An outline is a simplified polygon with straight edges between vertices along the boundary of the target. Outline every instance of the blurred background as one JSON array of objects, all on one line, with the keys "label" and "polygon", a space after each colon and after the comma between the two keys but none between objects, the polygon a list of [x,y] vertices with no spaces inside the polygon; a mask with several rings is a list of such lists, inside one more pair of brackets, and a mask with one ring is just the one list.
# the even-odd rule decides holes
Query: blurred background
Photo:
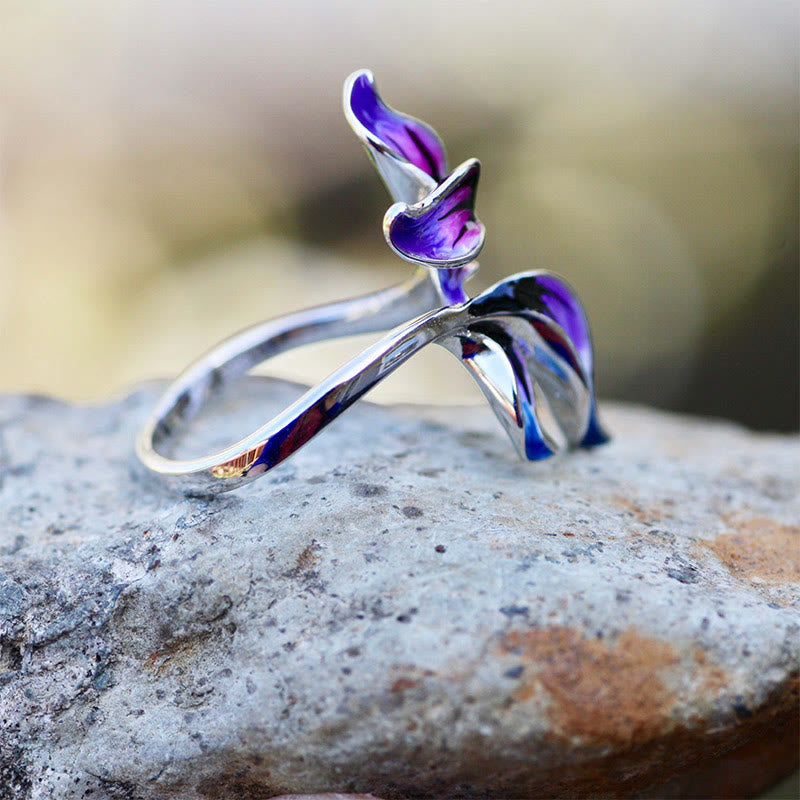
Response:
[{"label": "blurred background", "polygon": [[[552,267],[576,286],[594,326],[599,394],[682,411],[728,417],[759,429],[796,430],[800,411],[798,289],[798,3],[778,0],[628,0],[543,2],[410,0],[402,3],[238,0],[0,0],[0,390],[41,392],[79,401],[98,401],[120,394],[142,379],[173,375],[218,339],[270,315],[399,282],[411,269],[388,251],[379,226],[389,199],[341,114],[341,82],[355,68],[370,67],[387,102],[433,124],[447,144],[452,166],[473,155],[484,163],[477,210],[488,231],[474,292],[522,268]],[[378,392],[382,400],[463,402],[478,396],[463,370],[443,351],[425,353],[391,377]],[[317,381],[360,345],[351,341],[285,357],[271,371],[303,381]]]}]

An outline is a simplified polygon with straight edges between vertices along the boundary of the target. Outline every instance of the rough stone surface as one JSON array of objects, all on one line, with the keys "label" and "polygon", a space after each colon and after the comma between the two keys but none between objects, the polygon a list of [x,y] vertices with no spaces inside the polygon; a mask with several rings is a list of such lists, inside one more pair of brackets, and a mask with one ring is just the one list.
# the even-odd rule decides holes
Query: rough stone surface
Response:
[{"label": "rough stone surface", "polygon": [[[800,666],[800,440],[754,434],[729,425],[608,404],[602,411],[616,439],[604,449],[537,464],[518,463],[487,409],[388,409],[361,403],[283,467],[238,493],[211,500],[175,498],[137,476],[131,452],[133,436],[160,389],[152,385],[106,407],[72,407],[34,396],[0,399],[0,794],[4,798],[262,798],[301,792],[361,792],[386,797],[675,796],[753,792],[791,767],[796,758],[797,673]],[[208,427],[225,440],[242,433],[296,394],[295,387],[253,378]]]}]

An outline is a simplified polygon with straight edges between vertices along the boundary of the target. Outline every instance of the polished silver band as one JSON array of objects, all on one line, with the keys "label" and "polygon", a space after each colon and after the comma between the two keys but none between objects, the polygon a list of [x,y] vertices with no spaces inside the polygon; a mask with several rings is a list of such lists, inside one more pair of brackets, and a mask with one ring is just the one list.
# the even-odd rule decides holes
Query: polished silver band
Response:
[{"label": "polished silver band", "polygon": [[[406,326],[402,333],[394,332],[343,366],[258,430],[221,451],[202,458],[179,460],[166,455],[188,422],[217,395],[254,367],[288,350],[324,340],[385,330],[419,315],[438,304],[434,287],[421,269],[413,279],[394,287],[364,296],[314,307],[264,322],[230,337],[190,365],[167,390],[141,430],[136,443],[136,452],[141,462],[150,470],[168,481],[171,486],[188,494],[210,494],[235,488],[255,478],[266,470],[252,470],[251,463],[276,436],[287,436],[286,430],[321,429],[314,410],[321,404],[333,407],[337,404],[350,405],[378,380],[408,358],[416,349],[417,328],[430,331],[426,316],[412,331]],[[282,461],[295,451],[287,446]]]}]

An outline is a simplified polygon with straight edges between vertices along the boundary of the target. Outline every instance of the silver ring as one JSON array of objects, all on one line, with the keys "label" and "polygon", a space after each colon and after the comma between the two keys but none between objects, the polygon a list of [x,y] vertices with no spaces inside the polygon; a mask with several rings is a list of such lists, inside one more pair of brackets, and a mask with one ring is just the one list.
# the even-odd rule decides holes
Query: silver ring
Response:
[{"label": "silver ring", "polygon": [[[419,266],[409,281],[383,291],[314,307],[264,322],[224,341],[183,371],[160,400],[137,437],[136,452],[141,464],[187,495],[207,495],[235,489],[274,468],[298,450],[374,386],[428,344],[437,343],[457,357],[475,379],[522,459],[537,460],[571,448],[598,446],[609,438],[598,421],[593,384],[591,337],[586,316],[572,288],[555,273],[539,270],[515,274],[470,299],[463,284],[479,268],[475,259],[483,245],[485,230],[473,211],[481,164],[472,158],[448,173],[443,143],[431,127],[386,105],[379,96],[371,71],[361,70],[348,77],[344,90],[345,117],[361,141],[394,201],[384,217],[384,232],[388,245],[402,258]],[[180,460],[169,457],[177,435],[209,400],[258,364],[295,347],[332,338],[388,330],[384,336],[247,437],[218,452],[202,458]]]}]

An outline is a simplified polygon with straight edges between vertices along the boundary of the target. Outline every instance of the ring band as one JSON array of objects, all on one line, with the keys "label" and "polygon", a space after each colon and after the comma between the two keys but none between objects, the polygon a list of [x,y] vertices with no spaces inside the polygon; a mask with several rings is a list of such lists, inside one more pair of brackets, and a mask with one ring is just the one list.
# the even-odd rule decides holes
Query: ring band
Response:
[{"label": "ring band", "polygon": [[[398,286],[359,297],[322,305],[264,322],[227,339],[191,365],[166,391],[139,434],[135,449],[142,464],[177,490],[189,495],[207,495],[238,488],[283,462],[379,382],[429,343],[439,344],[454,354],[474,377],[521,457],[534,461],[575,447],[592,447],[609,439],[598,421],[592,374],[592,351],[588,322],[574,291],[557,274],[542,270],[515,274],[470,299],[462,285],[475,272],[485,233],[473,210],[480,164],[473,158],[447,174],[443,145],[432,128],[385,105],[378,94],[371,72],[362,69],[345,82],[344,112],[395,201],[384,217],[384,232],[390,247],[404,259],[419,266],[412,278]],[[252,434],[221,451],[202,458],[179,460],[168,457],[178,433],[211,399],[253,367],[287,350],[327,339],[388,330],[380,340],[357,355]]]}]

